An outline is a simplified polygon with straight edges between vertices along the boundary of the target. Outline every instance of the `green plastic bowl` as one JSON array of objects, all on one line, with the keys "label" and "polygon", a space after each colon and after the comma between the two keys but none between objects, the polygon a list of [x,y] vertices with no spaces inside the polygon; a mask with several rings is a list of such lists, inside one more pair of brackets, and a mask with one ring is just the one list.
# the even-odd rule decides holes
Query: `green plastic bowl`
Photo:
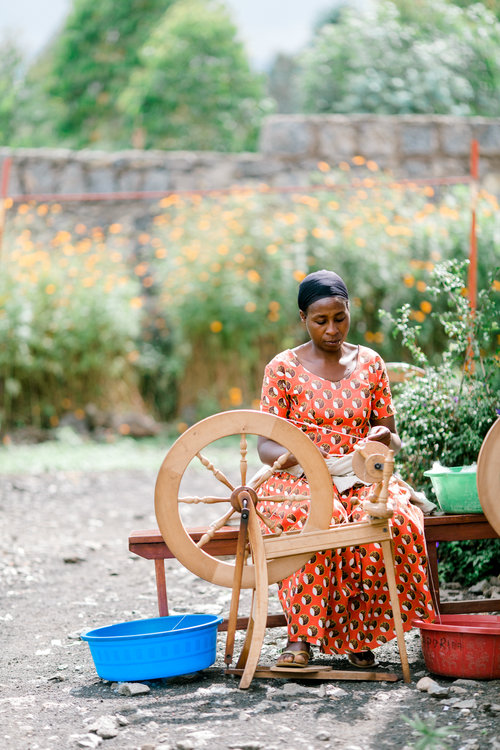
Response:
[{"label": "green plastic bowl", "polygon": [[462,466],[460,467],[438,467],[425,471],[424,475],[430,477],[440,507],[445,513],[456,514],[483,513],[477,490],[476,477],[477,471],[475,466]]}]

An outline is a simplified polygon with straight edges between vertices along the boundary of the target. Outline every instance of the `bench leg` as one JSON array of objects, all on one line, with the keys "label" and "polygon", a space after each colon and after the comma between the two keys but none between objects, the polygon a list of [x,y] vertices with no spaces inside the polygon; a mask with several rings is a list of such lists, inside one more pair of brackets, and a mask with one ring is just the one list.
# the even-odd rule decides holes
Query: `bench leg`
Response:
[{"label": "bench leg", "polygon": [[428,572],[428,579],[430,591],[436,613],[439,614],[440,610],[440,595],[438,571],[437,542],[427,542]]},{"label": "bench leg", "polygon": [[167,591],[166,586],[165,567],[163,559],[155,559],[155,569],[158,605],[159,616],[168,616],[169,613],[168,608]]}]

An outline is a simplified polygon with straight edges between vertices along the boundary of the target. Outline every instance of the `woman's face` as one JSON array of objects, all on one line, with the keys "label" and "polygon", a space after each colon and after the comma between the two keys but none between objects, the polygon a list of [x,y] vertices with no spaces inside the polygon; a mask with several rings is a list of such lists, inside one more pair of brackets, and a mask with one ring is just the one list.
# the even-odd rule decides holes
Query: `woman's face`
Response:
[{"label": "woman's face", "polygon": [[349,301],[341,297],[327,297],[314,301],[308,308],[306,312],[300,311],[301,318],[304,322],[309,335],[315,347],[324,352],[339,352],[347,336],[350,324]]}]

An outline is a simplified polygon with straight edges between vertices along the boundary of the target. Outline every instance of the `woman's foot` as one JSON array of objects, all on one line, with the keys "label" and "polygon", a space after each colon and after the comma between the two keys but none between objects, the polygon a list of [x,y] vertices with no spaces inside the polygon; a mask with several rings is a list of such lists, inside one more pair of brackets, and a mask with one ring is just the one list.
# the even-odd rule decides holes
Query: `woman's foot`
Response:
[{"label": "woman's foot", "polygon": [[365,668],[373,666],[375,663],[375,658],[373,653],[369,649],[364,651],[355,653],[349,653],[347,657],[350,664],[358,668]]},{"label": "woman's foot", "polygon": [[310,650],[310,644],[302,641],[292,642],[289,641],[284,651],[280,655],[276,663],[276,667],[284,667],[303,668],[307,666],[311,655]]}]

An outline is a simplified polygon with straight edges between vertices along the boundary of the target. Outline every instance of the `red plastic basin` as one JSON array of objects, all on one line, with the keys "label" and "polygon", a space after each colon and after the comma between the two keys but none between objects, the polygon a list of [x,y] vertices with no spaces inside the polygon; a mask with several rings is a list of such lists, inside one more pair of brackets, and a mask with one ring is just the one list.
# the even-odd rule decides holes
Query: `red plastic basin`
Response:
[{"label": "red plastic basin", "polygon": [[440,615],[435,623],[417,620],[412,624],[420,629],[422,650],[427,669],[434,674],[458,678],[481,679],[500,679],[500,615]]}]

